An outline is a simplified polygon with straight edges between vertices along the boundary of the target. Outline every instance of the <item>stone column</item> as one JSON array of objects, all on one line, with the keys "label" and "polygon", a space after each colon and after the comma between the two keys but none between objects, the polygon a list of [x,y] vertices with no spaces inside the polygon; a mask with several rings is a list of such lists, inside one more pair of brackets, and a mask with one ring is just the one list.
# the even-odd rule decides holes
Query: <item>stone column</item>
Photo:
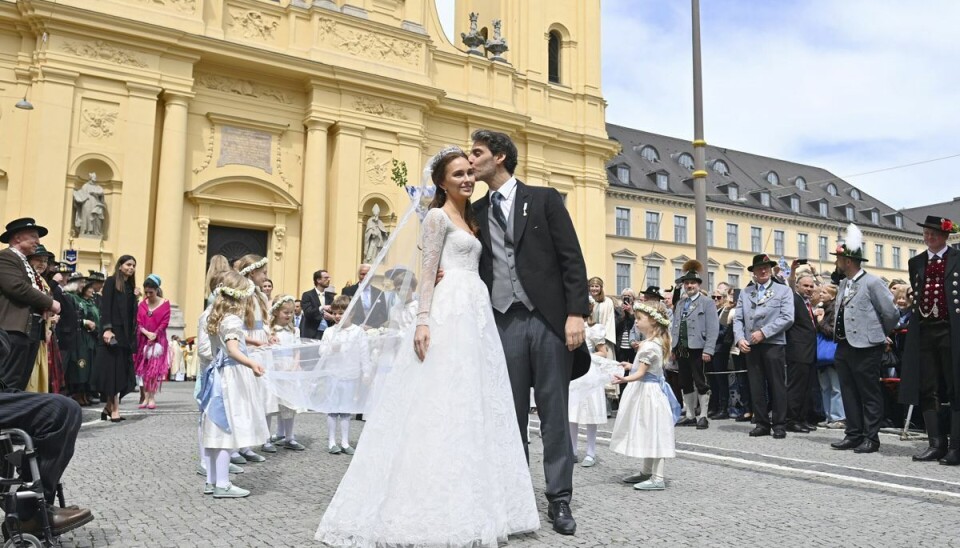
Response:
[{"label": "stone column", "polygon": [[356,281],[356,270],[361,260],[361,234],[358,228],[360,207],[360,198],[362,175],[362,166],[363,126],[339,122],[331,129],[331,171],[329,179],[329,201],[334,207],[329,208],[328,225],[336,235],[336,239],[330,238],[327,256],[327,267],[333,277],[333,281],[339,293],[345,280]]},{"label": "stone column", "polygon": [[[118,200],[114,201],[115,210],[110,211],[114,221],[121,224],[123,230],[110,232],[118,240],[111,246],[116,254],[132,254],[145,269],[149,260],[147,254],[150,241],[149,207],[153,174],[153,152],[156,148],[156,105],[161,88],[147,85],[127,83],[128,97],[122,151],[126,159],[117,178],[123,181],[123,187]],[[161,271],[157,273],[164,279],[164,289],[173,276]],[[149,273],[141,272],[137,279],[142,279]]]},{"label": "stone column", "polygon": [[166,92],[163,96],[165,103],[165,111],[162,131],[153,243],[152,269],[162,268],[168,274],[164,279],[164,292],[166,297],[175,303],[182,303],[184,297],[179,282],[184,275],[182,267],[183,242],[188,240],[188,234],[184,231],[183,222],[185,181],[187,176],[186,161],[186,136],[189,98],[187,94]]},{"label": "stone column", "polygon": [[327,148],[328,128],[331,122],[311,117],[305,121],[306,139],[303,175],[302,207],[300,245],[299,288],[308,288],[313,286],[312,273],[321,268],[326,268],[328,239],[327,213],[328,209]]}]

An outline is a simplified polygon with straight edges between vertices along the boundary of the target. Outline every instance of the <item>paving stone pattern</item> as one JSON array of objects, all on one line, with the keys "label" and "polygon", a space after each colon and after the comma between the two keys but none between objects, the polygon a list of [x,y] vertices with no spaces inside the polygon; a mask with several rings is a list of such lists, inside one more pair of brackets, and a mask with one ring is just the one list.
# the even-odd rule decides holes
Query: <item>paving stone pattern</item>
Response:
[{"label": "paving stone pattern", "polygon": [[[637,461],[610,453],[604,442],[599,445],[599,464],[591,469],[576,467],[573,510],[579,526],[576,537],[555,535],[546,519],[540,442],[532,435],[531,467],[543,524],[540,532],[510,539],[510,545],[523,547],[672,545],[676,546],[940,546],[958,543],[956,524],[960,522],[960,469],[911,462],[909,457],[921,444],[884,436],[880,453],[862,456],[831,450],[827,444],[842,437],[842,432],[821,430],[808,435],[790,435],[784,440],[747,438],[748,425],[715,420],[707,431],[678,428],[678,457],[666,463],[667,489],[661,492],[637,492],[619,479],[637,471]],[[96,421],[99,410],[87,411],[74,458],[65,477],[68,502],[93,509],[96,521],[63,537],[64,547],[312,546],[315,529],[351,457],[326,453],[326,426],[323,414],[304,414],[297,418],[298,439],[309,448],[302,453],[281,449],[265,463],[247,465],[245,474],[233,476],[235,483],[254,492],[247,499],[219,500],[200,494],[204,479],[197,475],[197,414],[191,399],[192,383],[166,383],[155,412],[137,411],[134,397],[123,405],[128,420],[117,424]],[[358,438],[363,423],[353,421],[351,439]],[[910,492],[897,485],[925,489]]]}]

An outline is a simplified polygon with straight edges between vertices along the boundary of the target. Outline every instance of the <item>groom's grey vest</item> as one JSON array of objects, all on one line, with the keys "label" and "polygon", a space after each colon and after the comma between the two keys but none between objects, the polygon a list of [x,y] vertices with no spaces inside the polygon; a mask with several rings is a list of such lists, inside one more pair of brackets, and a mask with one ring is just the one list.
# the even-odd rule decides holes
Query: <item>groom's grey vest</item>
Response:
[{"label": "groom's grey vest", "polygon": [[[494,308],[503,314],[516,302],[522,303],[531,311],[535,308],[524,290],[517,276],[514,246],[512,215],[507,218],[507,228],[506,232],[502,229],[492,213],[488,214],[493,260],[493,279],[491,299]],[[491,204],[490,207],[499,207]]]}]

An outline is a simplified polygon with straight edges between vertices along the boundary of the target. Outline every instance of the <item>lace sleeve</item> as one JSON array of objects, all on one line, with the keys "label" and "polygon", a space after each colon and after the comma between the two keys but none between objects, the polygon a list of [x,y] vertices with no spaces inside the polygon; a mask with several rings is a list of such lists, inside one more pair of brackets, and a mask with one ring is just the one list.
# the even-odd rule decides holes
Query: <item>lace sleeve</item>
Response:
[{"label": "lace sleeve", "polygon": [[245,336],[243,320],[237,316],[230,314],[232,315],[226,315],[221,322],[219,329],[219,334],[224,343],[230,340],[244,340]]},{"label": "lace sleeve", "polygon": [[662,358],[662,350],[659,345],[653,341],[644,341],[638,350],[636,358],[636,363],[644,363],[649,366],[658,364]]},{"label": "lace sleeve", "polygon": [[427,325],[428,323],[437,273],[447,230],[445,215],[438,207],[428,211],[423,223],[421,277],[419,301],[419,307],[417,315],[417,325]]}]

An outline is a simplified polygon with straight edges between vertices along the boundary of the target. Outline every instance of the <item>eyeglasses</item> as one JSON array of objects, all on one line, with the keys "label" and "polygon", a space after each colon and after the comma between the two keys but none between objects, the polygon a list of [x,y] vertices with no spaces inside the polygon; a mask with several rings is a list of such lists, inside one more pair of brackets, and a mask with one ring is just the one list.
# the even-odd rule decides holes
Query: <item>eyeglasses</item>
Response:
[{"label": "eyeglasses", "polygon": [[713,298],[711,299],[716,300],[722,300],[726,297],[723,296],[715,295],[711,297]]}]

